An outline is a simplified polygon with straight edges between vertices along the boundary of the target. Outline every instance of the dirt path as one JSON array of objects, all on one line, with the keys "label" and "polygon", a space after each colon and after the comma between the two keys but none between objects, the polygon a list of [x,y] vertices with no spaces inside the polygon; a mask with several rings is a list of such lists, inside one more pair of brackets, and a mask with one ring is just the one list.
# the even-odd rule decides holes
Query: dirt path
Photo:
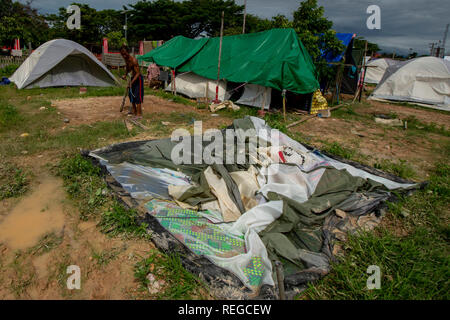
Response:
[{"label": "dirt path", "polygon": [[[96,221],[81,222],[78,212],[67,199],[60,179],[47,175],[36,177],[37,182],[34,188],[5,214],[0,219],[0,299],[131,299],[140,297],[139,284],[134,281],[134,265],[154,248],[152,242],[140,240],[124,240],[117,238],[110,238],[99,232]],[[78,265],[81,271],[81,290],[68,290],[66,284],[68,276],[66,268],[70,265]]]},{"label": "dirt path", "polygon": [[[122,102],[122,97],[116,96],[114,97],[99,97],[57,100],[52,100],[52,105],[59,109],[65,117],[67,117],[72,125],[89,124],[100,121],[111,121],[126,118],[128,107],[131,103],[127,100],[124,111],[120,114],[119,110]],[[190,106],[168,101],[159,97],[149,95],[144,97],[143,110],[143,114],[169,114],[173,112],[182,113],[194,112],[202,114],[208,114],[208,110],[199,110]]]}]

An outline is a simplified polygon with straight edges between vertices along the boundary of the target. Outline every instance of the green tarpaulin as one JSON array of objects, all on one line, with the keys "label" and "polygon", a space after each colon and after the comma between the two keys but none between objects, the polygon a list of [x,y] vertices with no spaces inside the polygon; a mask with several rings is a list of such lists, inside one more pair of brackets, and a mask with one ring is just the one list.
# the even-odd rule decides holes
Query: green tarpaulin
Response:
[{"label": "green tarpaulin", "polygon": [[[309,54],[293,29],[273,29],[268,31],[243,35],[227,36],[223,38],[220,78],[229,81],[241,83],[250,83],[273,88],[279,90],[286,90],[301,94],[312,93],[320,87],[315,75],[315,67]],[[194,40],[179,36],[172,39],[162,46],[137,59],[148,62],[154,62],[159,65],[174,68],[181,72],[192,72],[200,76],[210,79],[217,79],[220,37]]]}]

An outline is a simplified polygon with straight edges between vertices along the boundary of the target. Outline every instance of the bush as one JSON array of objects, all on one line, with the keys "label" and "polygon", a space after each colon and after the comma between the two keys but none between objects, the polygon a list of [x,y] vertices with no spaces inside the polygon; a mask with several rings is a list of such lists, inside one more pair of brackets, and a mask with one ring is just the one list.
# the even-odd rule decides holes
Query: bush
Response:
[{"label": "bush", "polygon": [[10,77],[19,67],[19,65],[15,64],[11,64],[1,68],[0,69],[0,78],[3,77]]}]

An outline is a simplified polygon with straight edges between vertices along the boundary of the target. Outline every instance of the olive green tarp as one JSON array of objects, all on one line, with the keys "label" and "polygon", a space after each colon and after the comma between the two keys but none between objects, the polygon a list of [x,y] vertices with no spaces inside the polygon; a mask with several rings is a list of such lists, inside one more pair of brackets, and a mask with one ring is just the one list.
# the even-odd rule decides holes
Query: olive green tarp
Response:
[{"label": "olive green tarp", "polygon": [[[220,79],[240,83],[251,83],[280,90],[284,89],[299,94],[306,94],[314,92],[319,88],[314,65],[310,56],[293,29],[273,29],[268,31],[241,35],[227,36],[223,37],[220,75]],[[192,72],[200,76],[210,79],[217,79],[220,37],[194,40],[179,36],[172,39],[160,47],[138,58],[140,61],[153,62],[159,65],[174,68],[181,72]]]},{"label": "olive green tarp", "polygon": [[[290,145],[303,155],[304,163],[290,162],[278,164],[280,171],[269,182],[269,170],[261,176],[267,175],[260,190],[253,197],[264,197],[264,201],[252,209],[244,213],[243,206],[243,196],[230,175],[249,169],[249,163],[215,164],[211,165],[212,170],[225,181],[226,189],[223,193],[227,193],[241,213],[243,218],[253,210],[272,203],[280,203],[280,215],[258,233],[268,257],[269,264],[275,261],[282,261],[285,277],[285,283],[290,290],[316,278],[328,272],[335,255],[335,244],[342,233],[362,228],[368,223],[378,223],[383,203],[392,197],[392,190],[401,193],[419,186],[391,177],[378,176],[351,166],[329,158],[317,151],[302,153],[302,146],[282,135],[281,141]],[[188,140],[190,164],[175,164],[172,160],[172,152],[177,143],[168,139],[125,143],[93,151],[90,155],[101,160],[113,176],[128,192],[139,191],[140,187],[151,188],[148,175],[142,174],[144,168],[155,168],[168,169],[183,173],[191,177],[192,185],[177,199],[185,204],[194,205],[214,201],[218,197],[210,190],[204,170],[210,166],[203,162],[194,165],[194,159],[196,139],[192,137],[183,137]],[[317,180],[317,185],[311,189],[312,193],[302,201],[294,194],[287,192],[288,185],[297,181],[291,172],[295,172],[312,183]],[[234,120],[232,128],[238,130],[264,128],[261,119],[247,117]],[[247,268],[247,264],[237,264],[238,255],[229,260],[221,260],[221,266],[233,271]],[[238,134],[233,142],[232,154],[237,155]],[[244,138],[246,154],[250,150],[249,145],[250,141]],[[208,144],[209,138],[200,142],[205,148]],[[143,168],[128,169],[130,165],[139,165]],[[147,214],[146,222],[151,225],[152,221]],[[270,185],[269,193],[265,194],[263,190]],[[251,251],[255,242],[248,242]],[[129,164],[123,169],[119,168],[122,164]],[[258,214],[254,223],[260,223]],[[222,143],[228,143],[224,136]],[[265,170],[258,164],[258,170]],[[170,248],[164,244],[160,248]],[[245,284],[246,278],[240,278]],[[296,171],[286,170],[290,167]],[[121,170],[110,170],[117,167]],[[208,256],[211,260],[216,257]]]}]

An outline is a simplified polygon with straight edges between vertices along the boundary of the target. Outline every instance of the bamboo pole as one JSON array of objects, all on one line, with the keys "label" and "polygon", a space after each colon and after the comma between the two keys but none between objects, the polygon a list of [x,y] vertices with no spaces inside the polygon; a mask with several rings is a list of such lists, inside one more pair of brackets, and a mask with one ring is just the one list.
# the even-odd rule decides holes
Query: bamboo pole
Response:
[{"label": "bamboo pole", "polygon": [[220,40],[219,50],[218,65],[218,71],[216,88],[216,92],[215,103],[219,103],[218,95],[219,91],[220,72],[221,61],[222,49],[223,37],[224,19],[224,11],[222,11],[221,21]]},{"label": "bamboo pole", "polygon": [[176,72],[174,68],[172,71],[172,81],[173,89],[173,93],[176,97],[177,92],[176,89],[176,82],[175,77],[176,79]]},{"label": "bamboo pole", "polygon": [[364,72],[363,76],[361,89],[359,93],[359,102],[361,102],[362,96],[364,92],[365,88],[365,79],[366,69],[365,65],[366,65],[365,61],[365,57],[367,53],[368,46],[368,42],[367,39],[365,43],[364,58],[363,64],[364,66]]},{"label": "bamboo pole", "polygon": [[343,57],[343,62],[339,64],[338,69],[336,74],[335,83],[332,96],[331,103],[332,104],[333,104],[336,96],[339,103],[339,98],[341,82],[342,80],[343,66],[345,63],[345,57]]},{"label": "bamboo pole", "polygon": [[[304,118],[294,122],[286,126],[286,128],[290,128],[306,121],[316,117],[318,115],[316,114],[307,116]],[[345,105],[346,104],[342,104],[338,105],[329,109],[330,111],[330,112],[339,108]]]}]

